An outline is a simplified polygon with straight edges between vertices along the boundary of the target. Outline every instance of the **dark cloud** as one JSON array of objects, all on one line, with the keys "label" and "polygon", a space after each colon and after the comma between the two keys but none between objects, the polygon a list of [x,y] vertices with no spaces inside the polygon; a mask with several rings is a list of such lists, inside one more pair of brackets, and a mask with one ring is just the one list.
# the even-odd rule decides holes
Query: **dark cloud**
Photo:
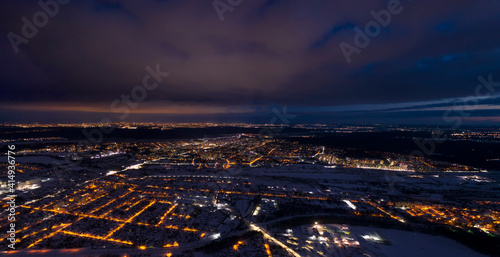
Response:
[{"label": "dark cloud", "polygon": [[[477,76],[492,74],[495,80],[500,81],[500,34],[494,33],[500,30],[500,2],[491,0],[466,1],[400,1],[404,11],[392,16],[390,24],[379,33],[361,53],[352,55],[352,62],[348,64],[339,47],[340,42],[354,43],[354,27],[364,28],[366,23],[373,20],[371,12],[386,9],[389,1],[371,0],[361,2],[357,1],[288,1],[244,0],[230,12],[225,13],[222,23],[211,1],[108,0],[74,1],[59,6],[59,12],[26,44],[21,44],[19,53],[15,55],[7,36],[11,32],[21,35],[22,17],[32,18],[41,8],[36,1],[7,0],[0,3],[0,48],[1,116],[17,105],[47,107],[54,112],[58,110],[73,111],[84,105],[90,106],[94,114],[84,114],[86,118],[104,114],[112,101],[131,91],[133,87],[142,83],[146,66],[160,65],[161,69],[170,73],[169,77],[147,97],[140,112],[146,112],[156,106],[170,113],[174,105],[180,113],[195,113],[193,105],[200,109],[200,114],[213,115],[216,113],[234,115],[235,108],[243,112],[267,112],[270,105],[288,105],[299,111],[303,108],[430,101],[472,95],[477,84]],[[350,119],[363,121],[368,117],[377,117],[369,113],[356,114],[308,113],[308,120]],[[392,112],[379,115],[393,117],[394,123],[402,118]],[[214,110],[208,114],[201,109]],[[430,115],[428,111],[418,115]]]}]

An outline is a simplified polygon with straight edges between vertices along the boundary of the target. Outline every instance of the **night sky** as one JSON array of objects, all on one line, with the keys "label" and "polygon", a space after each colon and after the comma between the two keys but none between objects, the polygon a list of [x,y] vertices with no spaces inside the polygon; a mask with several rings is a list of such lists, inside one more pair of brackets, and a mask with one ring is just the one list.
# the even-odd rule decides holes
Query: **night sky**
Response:
[{"label": "night sky", "polygon": [[[273,107],[295,115],[294,123],[311,122],[334,123],[388,123],[453,125],[449,116],[459,116],[463,124],[499,125],[500,120],[500,83],[500,49],[500,0],[458,0],[450,1],[428,0],[392,0],[296,1],[274,0],[198,0],[74,1],[49,6],[52,15],[42,16],[43,9],[36,1],[2,0],[0,6],[0,122],[79,122],[107,120],[119,121],[204,122],[269,122],[274,115]],[[339,45],[344,42],[355,47],[356,28],[365,32],[366,23],[373,24],[376,19],[371,13],[391,13],[390,21],[378,31],[370,30],[369,42],[351,54],[349,63]],[[143,78],[152,84],[156,81],[146,67],[170,74],[161,78],[156,88],[144,91]],[[37,32],[29,38],[22,34],[25,21],[33,22],[34,15],[39,18]],[[146,92],[145,100],[130,103],[116,102],[132,92]],[[45,2],[58,3],[53,0],[41,0]]]}]

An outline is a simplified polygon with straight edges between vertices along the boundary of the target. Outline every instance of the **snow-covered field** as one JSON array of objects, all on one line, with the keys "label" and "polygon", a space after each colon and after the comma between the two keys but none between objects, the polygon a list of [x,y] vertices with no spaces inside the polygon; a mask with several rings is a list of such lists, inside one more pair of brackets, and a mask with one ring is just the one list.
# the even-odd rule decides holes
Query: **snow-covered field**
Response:
[{"label": "snow-covered field", "polygon": [[[352,226],[350,228],[356,238],[360,243],[361,247],[365,249],[374,256],[401,257],[419,257],[423,256],[430,257],[445,257],[449,256],[456,257],[486,257],[486,255],[481,254],[453,240],[444,237],[406,231],[390,229],[384,229]],[[391,245],[380,244],[363,239],[360,235],[366,235],[371,233],[372,231],[376,232],[384,239],[388,240],[391,244]]]}]

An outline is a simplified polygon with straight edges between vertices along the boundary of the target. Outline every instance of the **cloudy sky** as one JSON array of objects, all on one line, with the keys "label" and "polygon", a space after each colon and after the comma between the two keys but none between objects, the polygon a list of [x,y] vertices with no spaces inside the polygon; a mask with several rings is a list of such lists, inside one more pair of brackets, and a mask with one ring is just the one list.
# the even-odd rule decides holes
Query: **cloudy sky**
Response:
[{"label": "cloudy sky", "polygon": [[[342,0],[287,1],[283,0],[124,0],[68,1],[64,4],[51,0],[47,11],[34,0],[3,0],[0,7],[0,122],[48,122],[99,121],[104,118],[114,121],[164,121],[168,122],[227,121],[268,122],[273,116],[273,107],[297,116],[295,122],[358,123],[401,123],[448,124],[451,116],[459,116],[464,123],[496,125],[500,122],[500,86],[494,82],[500,79],[500,2],[495,0],[458,0],[452,1],[430,0]],[[339,45],[344,42],[354,47],[357,27],[363,31],[376,20],[372,13],[386,13],[390,4],[399,11],[391,15],[388,25],[372,33],[368,43],[351,55],[349,63]],[[146,67],[168,74],[155,89],[144,90],[143,79],[147,77],[150,84],[155,82]],[[138,97],[145,91],[144,99],[123,101],[133,93]],[[36,34],[28,28],[35,18]]]}]

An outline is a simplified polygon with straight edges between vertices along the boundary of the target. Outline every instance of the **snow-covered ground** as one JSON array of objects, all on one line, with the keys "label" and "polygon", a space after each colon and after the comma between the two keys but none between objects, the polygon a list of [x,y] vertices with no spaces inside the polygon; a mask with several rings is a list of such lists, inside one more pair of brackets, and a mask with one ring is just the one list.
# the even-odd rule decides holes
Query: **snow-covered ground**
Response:
[{"label": "snow-covered ground", "polygon": [[[390,229],[384,229],[352,226],[350,228],[356,238],[360,243],[361,247],[365,249],[369,253],[373,253],[373,256],[402,257],[419,257],[423,256],[430,257],[443,257],[447,256],[460,257],[486,257],[486,255],[481,254],[453,240],[440,236]],[[388,240],[391,244],[389,245],[381,244],[366,240],[361,237],[363,235],[368,235],[374,231],[379,234],[384,239]]]}]

